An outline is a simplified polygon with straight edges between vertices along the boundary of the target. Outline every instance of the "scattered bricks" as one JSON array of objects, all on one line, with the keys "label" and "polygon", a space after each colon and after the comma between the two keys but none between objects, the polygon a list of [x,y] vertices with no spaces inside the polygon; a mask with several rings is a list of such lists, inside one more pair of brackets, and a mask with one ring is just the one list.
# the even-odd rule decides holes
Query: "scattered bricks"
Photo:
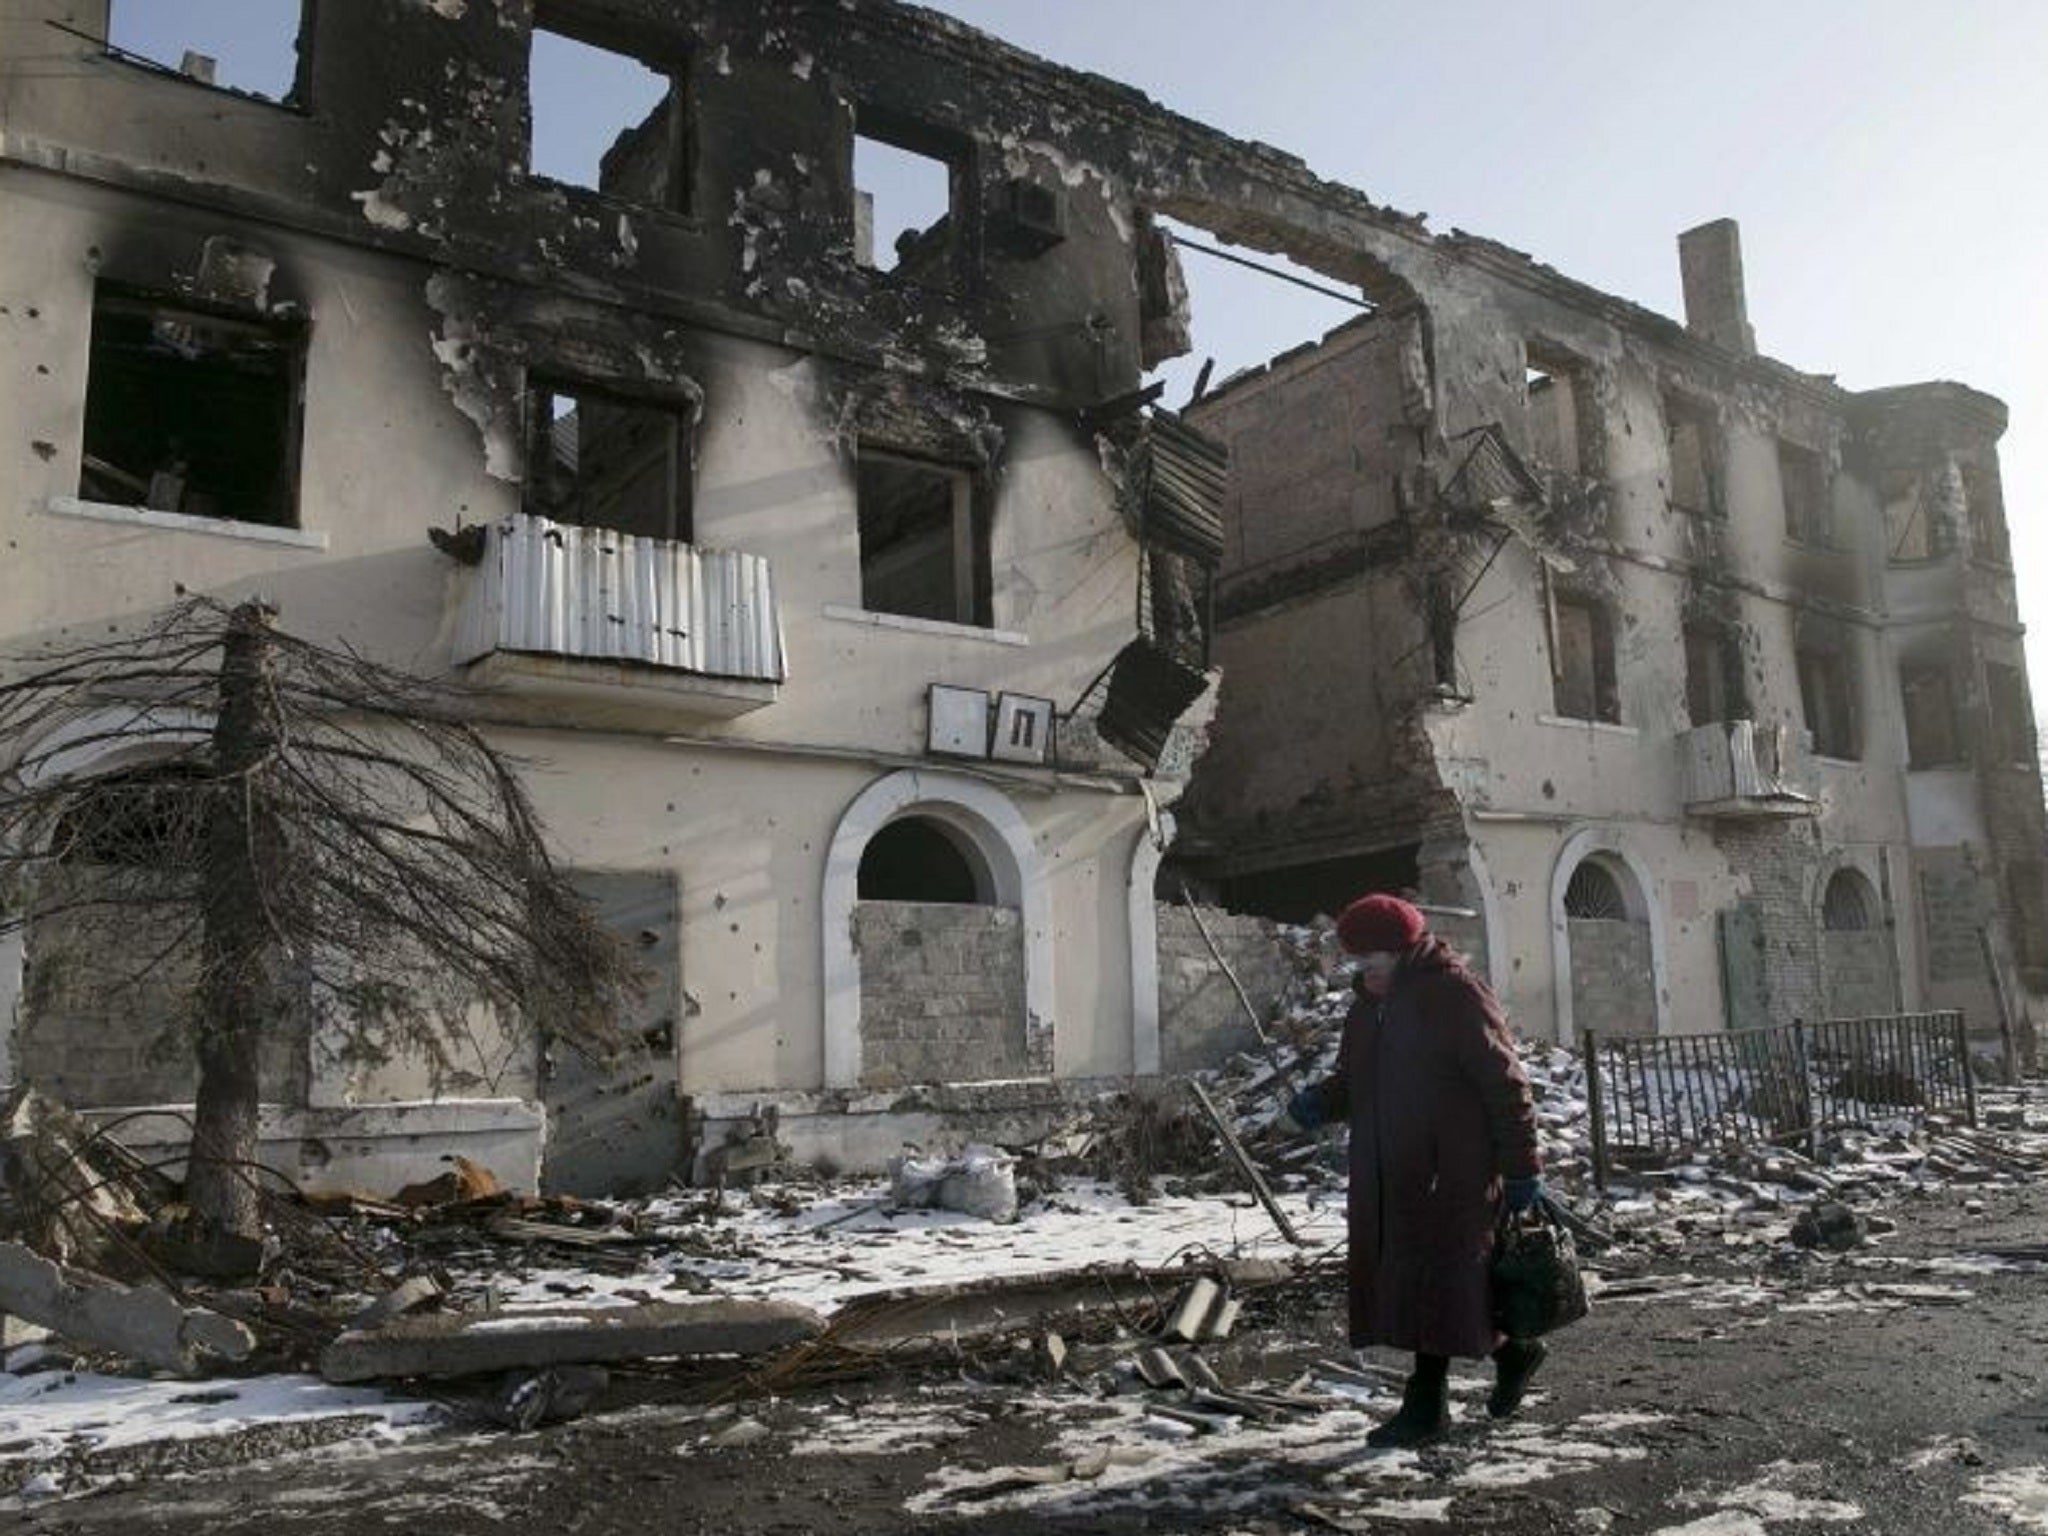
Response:
[{"label": "scattered bricks", "polygon": [[725,1299],[706,1300],[621,1307],[469,1315],[431,1314],[398,1318],[376,1330],[352,1330],[337,1337],[320,1356],[320,1373],[331,1382],[350,1383],[385,1377],[454,1376],[670,1356],[759,1355],[818,1336],[824,1320],[810,1309],[786,1302]]},{"label": "scattered bricks", "polygon": [[147,1365],[185,1375],[198,1375],[207,1356],[239,1361],[254,1351],[255,1337],[244,1325],[209,1311],[183,1308],[167,1291],[147,1286],[128,1288],[80,1271],[66,1269],[17,1244],[0,1242],[0,1310],[47,1328],[77,1345],[110,1351]]},{"label": "scattered bricks", "polygon": [[1791,1240],[1800,1247],[1845,1251],[1855,1248],[1865,1241],[1866,1227],[1864,1221],[1849,1206],[1833,1201],[1824,1201],[1801,1212],[1791,1228]]}]

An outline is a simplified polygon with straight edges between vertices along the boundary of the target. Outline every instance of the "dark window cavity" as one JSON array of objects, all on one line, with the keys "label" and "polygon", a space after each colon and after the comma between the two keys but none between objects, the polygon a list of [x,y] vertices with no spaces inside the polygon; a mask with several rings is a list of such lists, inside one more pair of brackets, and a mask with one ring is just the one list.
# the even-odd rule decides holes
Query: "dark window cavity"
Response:
[{"label": "dark window cavity", "polygon": [[1719,437],[1711,409],[1703,404],[1669,393],[1664,398],[1669,470],[1668,501],[1674,510],[1698,516],[1715,516],[1720,514],[1719,477]]},{"label": "dark window cavity", "polygon": [[958,238],[965,222],[960,212],[966,182],[965,153],[942,135],[863,111],[853,144],[854,247],[857,263],[880,272],[896,274],[903,281],[929,287],[949,287],[956,270]]},{"label": "dark window cavity", "polygon": [[1616,678],[1613,622],[1609,610],[1596,600],[1560,596],[1555,602],[1556,653],[1553,658],[1556,714],[1565,718],[1619,723],[1620,711]]},{"label": "dark window cavity", "polygon": [[534,174],[565,184],[588,188],[649,208],[688,212],[692,144],[678,61],[660,62],[642,55],[576,4],[543,0],[537,7],[528,78],[532,134],[530,168]]},{"label": "dark window cavity", "polygon": [[212,312],[102,288],[95,296],[79,494],[85,500],[281,527],[297,526],[297,476],[305,331],[300,322]]},{"label": "dark window cavity", "polygon": [[2019,668],[1997,663],[1986,663],[1985,672],[1990,742],[1997,761],[2010,764],[2033,764],[2036,759],[2036,742],[2024,675]]},{"label": "dark window cavity", "polygon": [[1628,921],[1631,915],[1620,883],[1610,869],[1595,859],[1587,859],[1577,866],[1570,877],[1564,897],[1565,915],[1572,920]]},{"label": "dark window cavity", "polygon": [[691,459],[689,421],[675,406],[621,397],[578,384],[541,380],[530,385],[527,406],[527,464],[524,510],[556,521],[660,539],[686,541],[691,538]]},{"label": "dark window cavity", "polygon": [[863,607],[870,611],[969,625],[989,625],[990,568],[987,535],[973,476],[968,470],[863,447],[858,456],[858,523]]},{"label": "dark window cavity", "polygon": [[1798,651],[1796,661],[1805,722],[1815,754],[1849,761],[1861,758],[1849,663],[1840,651],[1805,648]]},{"label": "dark window cavity", "polygon": [[1947,547],[1937,501],[1931,493],[1930,477],[1916,471],[1894,471],[1886,476],[1882,485],[1888,562],[1906,565],[1939,557]]},{"label": "dark window cavity", "polygon": [[1945,665],[1937,663],[1905,663],[1900,666],[1900,684],[1907,737],[1909,768],[1922,769],[1961,762],[1963,756],[1958,729],[1951,670]]},{"label": "dark window cavity", "polygon": [[1777,447],[1786,536],[1795,542],[1820,547],[1830,547],[1834,542],[1825,468],[1820,455],[1812,449],[1781,440]]},{"label": "dark window cavity", "polygon": [[1868,881],[1857,871],[1843,869],[1833,873],[1825,889],[1822,913],[1824,930],[1832,932],[1868,931],[1876,927],[1876,905]]},{"label": "dark window cavity", "polygon": [[220,0],[111,0],[106,41],[114,54],[161,66],[191,80],[277,101],[293,100],[300,95],[299,51],[302,46],[302,5],[295,0],[263,0],[235,5],[222,4]]},{"label": "dark window cavity", "polygon": [[857,892],[859,900],[961,904],[987,904],[993,901],[992,884],[979,856],[961,835],[932,818],[910,817],[889,823],[871,838],[863,852],[857,876]]},{"label": "dark window cavity", "polygon": [[1694,727],[1747,717],[1737,658],[1729,631],[1716,623],[1694,622],[1683,625],[1687,714]]}]

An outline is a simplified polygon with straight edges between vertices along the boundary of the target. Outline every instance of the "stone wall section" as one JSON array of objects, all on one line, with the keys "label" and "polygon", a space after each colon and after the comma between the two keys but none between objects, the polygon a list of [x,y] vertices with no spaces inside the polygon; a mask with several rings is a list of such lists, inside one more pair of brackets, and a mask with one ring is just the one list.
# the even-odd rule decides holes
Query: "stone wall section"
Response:
[{"label": "stone wall section", "polygon": [[1603,919],[1569,919],[1568,924],[1575,1029],[1609,1035],[1649,1036],[1657,1032],[1650,930],[1646,923]]},{"label": "stone wall section", "polygon": [[862,1084],[875,1087],[988,1081],[1048,1075],[1053,1064],[1027,1049],[1023,925],[1018,911],[991,906],[868,901],[854,906],[854,939],[861,975]]},{"label": "stone wall section", "polygon": [[[1258,1048],[1258,1042],[1232,986],[1204,941],[1188,907],[1162,904],[1158,909],[1159,997],[1162,1071],[1170,1075],[1216,1066],[1237,1052]],[[1202,921],[1240,980],[1263,1022],[1276,1014],[1293,972],[1292,962],[1278,939],[1278,926],[1269,920],[1203,907]]]}]

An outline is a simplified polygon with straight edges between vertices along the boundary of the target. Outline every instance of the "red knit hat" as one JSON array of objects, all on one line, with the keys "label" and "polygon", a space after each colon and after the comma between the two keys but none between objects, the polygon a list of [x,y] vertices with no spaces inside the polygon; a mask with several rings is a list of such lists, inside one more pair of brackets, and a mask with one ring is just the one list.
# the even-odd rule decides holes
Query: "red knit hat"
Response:
[{"label": "red knit hat", "polygon": [[1420,941],[1427,929],[1426,917],[1414,905],[1390,895],[1372,894],[1354,901],[1342,912],[1337,923],[1337,936],[1344,949],[1354,955],[1378,951],[1405,951]]}]

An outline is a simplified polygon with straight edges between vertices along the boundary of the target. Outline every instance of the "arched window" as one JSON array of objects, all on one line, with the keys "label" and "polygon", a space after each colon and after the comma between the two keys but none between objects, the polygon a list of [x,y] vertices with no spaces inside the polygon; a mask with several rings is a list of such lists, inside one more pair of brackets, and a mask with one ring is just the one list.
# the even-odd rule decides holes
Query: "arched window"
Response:
[{"label": "arched window", "polygon": [[988,904],[994,900],[993,881],[977,851],[964,838],[934,818],[910,816],[886,824],[867,842],[859,866],[857,892],[859,900],[933,903]]},{"label": "arched window", "polygon": [[1588,858],[1577,866],[1570,877],[1564,897],[1565,914],[1568,918],[1616,921],[1628,921],[1631,915],[1620,884],[1613,872],[1596,859]]},{"label": "arched window", "polygon": [[1855,870],[1843,869],[1834,873],[1825,889],[1822,906],[1823,927],[1829,932],[1864,931],[1875,927],[1875,903],[1867,880]]}]

